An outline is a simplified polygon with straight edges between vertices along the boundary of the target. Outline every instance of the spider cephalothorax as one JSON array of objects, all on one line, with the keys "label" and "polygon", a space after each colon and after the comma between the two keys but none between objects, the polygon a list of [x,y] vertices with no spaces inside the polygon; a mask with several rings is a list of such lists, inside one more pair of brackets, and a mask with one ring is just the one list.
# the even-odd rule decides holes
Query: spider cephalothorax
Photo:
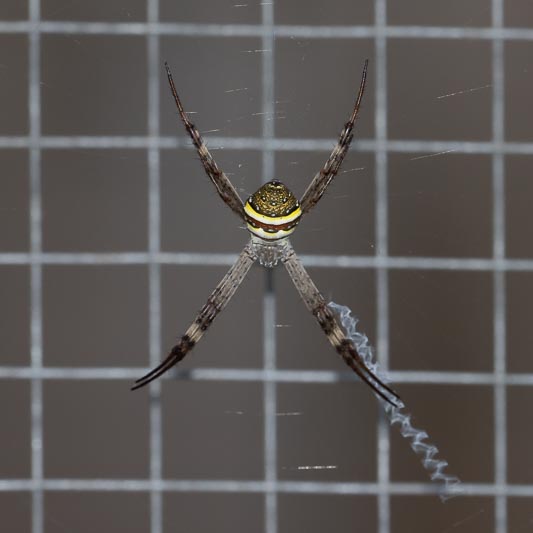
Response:
[{"label": "spider cephalothorax", "polygon": [[282,182],[276,180],[266,183],[243,204],[241,199],[225,173],[221,171],[203,141],[199,132],[189,119],[176,90],[168,65],[166,67],[169,82],[179,114],[191,138],[206,172],[223,200],[241,220],[245,221],[252,236],[234,264],[209,297],[207,301],[178,343],[161,364],[136,381],[134,389],[140,388],[157,378],[179,362],[194,346],[232,297],[253,264],[257,261],[265,267],[274,267],[280,260],[284,265],[307,308],[314,316],[332,344],[351,369],[381,397],[392,405],[399,405],[398,395],[367,368],[353,341],[346,337],[337,319],[296,255],[287,237],[292,233],[303,215],[315,206],[338,171],[352,139],[352,133],[364,91],[367,71],[366,61],[361,83],[352,113],[341,134],[338,142],[322,169],[313,179],[299,202]]},{"label": "spider cephalothorax", "polygon": [[300,219],[302,212],[298,200],[288,188],[278,180],[273,180],[263,185],[248,199],[244,207],[244,213],[248,228],[251,233],[265,240],[278,240],[286,237],[293,232]]}]

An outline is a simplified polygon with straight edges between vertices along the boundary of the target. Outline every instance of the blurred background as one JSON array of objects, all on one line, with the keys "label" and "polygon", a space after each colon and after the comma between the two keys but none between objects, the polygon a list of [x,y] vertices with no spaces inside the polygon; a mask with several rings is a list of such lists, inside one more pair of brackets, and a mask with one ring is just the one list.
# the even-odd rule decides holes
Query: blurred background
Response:
[{"label": "blurred background", "polygon": [[[532,314],[533,310],[533,181],[533,5],[527,0],[422,1],[274,0],[2,0],[0,7],[0,510],[3,530],[16,533],[103,532],[341,532],[412,533],[424,532],[515,533],[533,531],[533,434],[528,413],[533,410]],[[131,382],[156,365],[186,328],[249,238],[241,223],[219,199],[179,123],[162,66],[168,60],[184,104],[244,200],[268,179],[282,179],[299,197],[325,160],[352,108],[365,58],[369,58],[369,78],[352,148],[339,174],[316,209],[304,219],[291,241],[326,298],[351,307],[411,414],[413,426],[426,430],[466,493],[442,504],[418,457],[384,415],[373,394],[348,371],[298,297],[284,269],[254,267],[228,307],[177,371],[143,390],[130,393]]]}]

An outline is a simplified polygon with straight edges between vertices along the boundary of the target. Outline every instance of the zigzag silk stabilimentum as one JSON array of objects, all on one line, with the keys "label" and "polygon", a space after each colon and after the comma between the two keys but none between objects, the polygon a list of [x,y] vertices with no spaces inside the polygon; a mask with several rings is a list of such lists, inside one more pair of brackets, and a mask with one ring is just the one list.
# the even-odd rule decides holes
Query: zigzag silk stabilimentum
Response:
[{"label": "zigzag silk stabilimentum", "polygon": [[[440,498],[444,501],[463,492],[459,478],[444,473],[444,469],[449,465],[446,461],[434,458],[438,452],[438,448],[430,442],[425,442],[429,437],[426,431],[412,427],[410,413],[404,413],[405,405],[402,403],[396,407],[384,401],[380,396],[376,394],[382,405],[390,421],[391,426],[398,425],[402,436],[410,440],[410,446],[416,453],[422,456],[422,464],[429,474],[431,480],[441,485]],[[351,310],[345,306],[331,302],[327,305],[338,315],[347,337],[352,340],[358,352],[368,369],[386,383],[390,382],[386,374],[380,371],[374,357],[373,350],[366,335],[357,331],[356,327],[358,319],[352,316]]]}]

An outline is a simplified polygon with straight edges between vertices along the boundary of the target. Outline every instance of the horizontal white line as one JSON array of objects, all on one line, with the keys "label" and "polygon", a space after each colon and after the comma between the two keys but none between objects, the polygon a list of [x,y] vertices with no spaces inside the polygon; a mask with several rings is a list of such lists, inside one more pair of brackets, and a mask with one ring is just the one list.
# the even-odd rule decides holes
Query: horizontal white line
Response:
[{"label": "horizontal white line", "polygon": [[273,33],[276,38],[286,38],[297,37],[309,39],[366,39],[375,38],[378,30],[385,38],[452,39],[511,40],[533,40],[533,30],[528,28],[459,27],[435,26],[386,26],[378,29],[374,26],[306,26],[278,25],[271,28],[260,25],[232,24],[207,24],[162,22],[158,23],[132,22],[80,22],[58,21],[41,21],[37,24],[26,21],[1,21],[0,26],[0,33],[28,33],[36,31],[47,34],[125,35],[142,36],[150,34],[170,36],[255,37],[259,38]]},{"label": "horizontal white line", "polygon": [[[23,479],[0,480],[0,491],[32,491],[36,490],[57,491],[146,492],[231,492],[264,493],[270,492],[283,493],[356,495],[377,495],[383,493],[395,495],[418,495],[437,494],[440,488],[434,484],[418,483],[396,483],[392,482],[384,484],[370,483],[277,481],[278,482],[226,480],[156,480],[126,479],[45,479],[41,482]],[[504,495],[518,497],[533,497],[533,485],[501,485],[481,483],[461,483],[462,496],[485,496]]]},{"label": "horizontal white line", "polygon": [[[159,137],[137,136],[50,136],[42,135],[36,143],[28,136],[0,136],[0,148],[80,149],[170,149],[183,148],[194,149],[188,138],[164,136]],[[373,152],[377,150],[384,150],[394,153],[426,153],[431,154],[441,152],[475,154],[486,154],[501,153],[513,155],[533,155],[533,143],[520,142],[460,141],[391,140],[377,142],[371,139],[356,139],[353,144],[359,152]],[[211,136],[207,138],[209,146],[212,151],[219,149],[242,150],[305,151],[330,151],[336,143],[336,139],[312,139],[278,138],[273,139]]]},{"label": "horizontal white line", "polygon": [[139,265],[153,263],[187,265],[225,266],[230,265],[236,260],[237,254],[198,253],[186,252],[169,253],[129,252],[103,253],[83,253],[47,252],[38,254],[22,253],[0,253],[0,264],[12,265],[17,264],[35,264],[62,265]]},{"label": "horizontal white line", "polygon": [[[209,266],[230,266],[236,259],[238,254],[228,253],[169,252],[150,253],[146,252],[87,253],[81,252],[49,252],[37,253],[1,252],[0,257],[0,265],[29,265],[33,264],[54,265],[138,265],[155,264]],[[419,257],[390,257],[302,254],[300,258],[307,267],[367,269],[373,268],[423,270],[484,271],[533,271],[533,259],[449,258]]]},{"label": "horizontal white line", "polygon": [[[194,368],[174,371],[171,378],[166,377],[162,379],[196,381],[275,382],[282,383],[323,384],[336,383],[342,381],[360,381],[353,373],[345,371],[325,371],[300,369],[296,370],[229,369],[221,368]],[[0,366],[0,379],[85,380],[134,380],[145,374],[150,369],[145,367],[79,367],[46,367],[38,369],[20,366]],[[435,384],[458,385],[493,385],[497,383],[516,386],[533,386],[533,373],[507,374],[501,378],[490,372],[412,371],[392,371],[386,373],[394,384]]]}]

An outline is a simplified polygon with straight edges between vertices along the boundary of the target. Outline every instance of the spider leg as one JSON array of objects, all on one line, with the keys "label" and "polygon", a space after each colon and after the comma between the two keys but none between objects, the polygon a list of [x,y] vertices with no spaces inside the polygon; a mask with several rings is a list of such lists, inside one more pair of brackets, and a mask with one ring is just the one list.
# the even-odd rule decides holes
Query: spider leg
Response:
[{"label": "spider leg", "polygon": [[136,381],[131,390],[135,390],[144,386],[156,379],[184,358],[191,349],[196,345],[215,318],[220,313],[230,300],[257,258],[249,242],[239,256],[237,260],[214,290],[192,324],[189,327],[178,343],[172,349],[167,357],[158,366]]},{"label": "spider leg", "polygon": [[317,204],[323,195],[326,189],[337,173],[346,155],[353,137],[353,129],[357,118],[365,87],[367,75],[368,61],[367,59],[364,64],[361,81],[358,93],[352,113],[349,119],[341,133],[337,143],[321,171],[315,175],[300,201],[302,213],[305,214]]},{"label": "spider leg", "polygon": [[297,290],[309,311],[313,314],[331,343],[349,366],[377,395],[393,406],[398,406],[399,396],[386,384],[366,367],[353,342],[347,338],[333,313],[300,261],[291,245],[288,242],[282,260]]},{"label": "spider leg", "polygon": [[184,109],[176,89],[169,66],[165,61],[165,67],[171,91],[175,101],[181,119],[196,148],[205,171],[215,186],[219,195],[222,199],[240,218],[244,220],[243,203],[236,190],[225,173],[221,170],[208,150],[205,143],[196,127],[189,119],[188,115]]}]

